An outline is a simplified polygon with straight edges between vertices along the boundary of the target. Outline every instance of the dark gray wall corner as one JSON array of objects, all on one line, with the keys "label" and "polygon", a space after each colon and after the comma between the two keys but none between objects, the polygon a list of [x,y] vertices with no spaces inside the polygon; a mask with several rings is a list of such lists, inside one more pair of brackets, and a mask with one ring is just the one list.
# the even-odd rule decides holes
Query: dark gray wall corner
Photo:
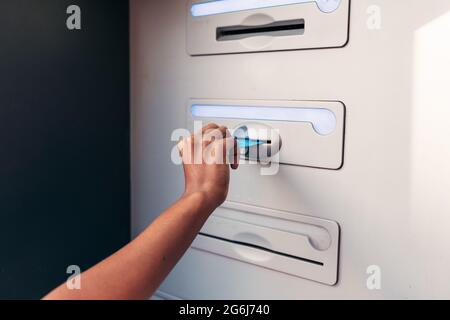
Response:
[{"label": "dark gray wall corner", "polygon": [[[42,297],[46,292],[67,279],[66,268],[70,265],[78,265],[84,270],[103,259],[130,240],[129,84],[129,15],[128,0],[1,0],[0,5],[0,299],[34,299]],[[66,27],[67,6],[77,4],[82,10],[82,30],[70,30]]]}]

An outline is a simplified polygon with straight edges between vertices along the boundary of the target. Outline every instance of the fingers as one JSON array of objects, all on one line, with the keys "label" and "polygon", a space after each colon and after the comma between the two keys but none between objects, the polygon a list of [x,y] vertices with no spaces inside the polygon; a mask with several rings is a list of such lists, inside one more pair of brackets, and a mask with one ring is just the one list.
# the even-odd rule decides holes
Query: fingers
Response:
[{"label": "fingers", "polygon": [[[238,169],[240,155],[237,141],[231,134],[227,127],[218,125],[212,123],[202,128],[202,130],[185,139],[178,144],[178,148],[182,157],[189,157],[196,159],[197,156],[201,158],[202,150],[211,149],[211,157],[217,158],[215,163],[230,164],[231,168],[234,170]],[[196,146],[201,146],[201,148],[197,148]],[[217,152],[213,150],[218,150]]]},{"label": "fingers", "polygon": [[210,142],[213,138],[212,137],[218,134],[214,134],[214,132],[220,127],[216,124],[212,123],[205,126],[198,132],[192,134],[191,138],[193,139],[192,142],[205,145],[204,141],[206,141]]},{"label": "fingers", "polygon": [[204,127],[198,132],[194,133],[190,136],[180,140],[177,146],[181,156],[183,155],[188,146],[193,147],[189,149],[193,149],[196,144],[198,144],[206,146],[215,140],[224,137],[224,133],[225,127],[220,127],[216,124],[212,123]]},{"label": "fingers", "polygon": [[227,138],[231,137],[231,133],[229,131],[227,127],[223,126],[222,126],[217,129],[221,132],[224,139]]},{"label": "fingers", "polygon": [[211,135],[223,138],[225,138],[231,135],[227,128],[228,127],[213,125],[215,126],[211,126],[207,129],[203,131],[203,136],[206,137],[210,137]]},{"label": "fingers", "polygon": [[231,137],[231,134],[226,127],[222,126],[220,127],[216,125],[213,125],[204,131],[202,139],[202,143],[204,147],[208,146],[212,143],[220,140],[228,138],[226,137]]},{"label": "fingers", "polygon": [[209,131],[216,129],[217,129],[220,127],[216,124],[212,123],[202,128],[201,132],[200,132],[202,135],[208,132]]},{"label": "fingers", "polygon": [[239,164],[240,154],[237,140],[234,137],[233,139],[234,143],[233,144],[233,151],[232,155],[233,159],[232,160],[231,167],[233,170],[237,170],[239,168]]},{"label": "fingers", "polygon": [[233,137],[230,135],[229,137],[225,139],[224,150],[224,154],[228,156],[230,165],[233,170],[237,170],[239,166],[239,160],[240,156],[238,146],[237,140]]}]

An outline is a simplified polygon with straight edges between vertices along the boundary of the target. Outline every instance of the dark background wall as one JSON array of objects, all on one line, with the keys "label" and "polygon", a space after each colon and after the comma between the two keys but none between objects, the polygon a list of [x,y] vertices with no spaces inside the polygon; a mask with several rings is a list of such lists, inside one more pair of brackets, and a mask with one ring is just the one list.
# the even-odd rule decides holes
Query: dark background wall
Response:
[{"label": "dark background wall", "polygon": [[[129,63],[128,0],[0,0],[0,299],[38,299],[55,286],[67,279],[66,268],[70,265],[79,265],[83,271],[124,245],[130,239],[129,140]],[[80,5],[82,12],[82,31],[69,31],[66,27],[66,8],[72,4]]]}]

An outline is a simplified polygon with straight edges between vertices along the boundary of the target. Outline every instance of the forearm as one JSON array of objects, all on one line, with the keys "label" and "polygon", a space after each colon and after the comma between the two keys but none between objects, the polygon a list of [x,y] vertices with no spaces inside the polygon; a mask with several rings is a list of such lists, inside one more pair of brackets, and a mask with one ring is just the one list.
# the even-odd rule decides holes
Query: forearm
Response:
[{"label": "forearm", "polygon": [[160,217],[132,242],[109,258],[82,274],[82,290],[68,290],[64,284],[48,295],[45,299],[146,299],[150,297],[189,247],[203,225],[215,207],[206,201],[206,196],[202,193],[194,193],[185,195],[171,207],[162,213]]}]

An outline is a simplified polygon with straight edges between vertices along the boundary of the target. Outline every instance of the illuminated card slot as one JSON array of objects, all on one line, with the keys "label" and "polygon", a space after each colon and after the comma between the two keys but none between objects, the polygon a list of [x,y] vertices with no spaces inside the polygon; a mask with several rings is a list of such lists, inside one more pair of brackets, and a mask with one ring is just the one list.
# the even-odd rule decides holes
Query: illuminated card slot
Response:
[{"label": "illuminated card slot", "polygon": [[237,139],[237,140],[239,148],[248,148],[260,145],[267,143],[270,143],[270,141],[254,140],[246,138],[247,139],[241,138]]},{"label": "illuminated card slot", "polygon": [[217,1],[213,1],[198,3],[191,6],[191,15],[194,17],[201,17],[213,15],[229,13],[274,7],[310,3],[315,3],[322,12],[329,13],[336,11],[339,7],[341,0],[245,0],[247,1],[239,0],[221,0]]},{"label": "illuminated card slot", "polygon": [[244,106],[207,105],[191,105],[191,115],[196,118],[219,119],[233,119],[263,121],[303,122],[310,123],[315,131],[321,135],[330,135],[336,130],[337,124],[337,120],[335,115],[330,109],[300,107],[296,108],[292,107],[266,107]]}]

